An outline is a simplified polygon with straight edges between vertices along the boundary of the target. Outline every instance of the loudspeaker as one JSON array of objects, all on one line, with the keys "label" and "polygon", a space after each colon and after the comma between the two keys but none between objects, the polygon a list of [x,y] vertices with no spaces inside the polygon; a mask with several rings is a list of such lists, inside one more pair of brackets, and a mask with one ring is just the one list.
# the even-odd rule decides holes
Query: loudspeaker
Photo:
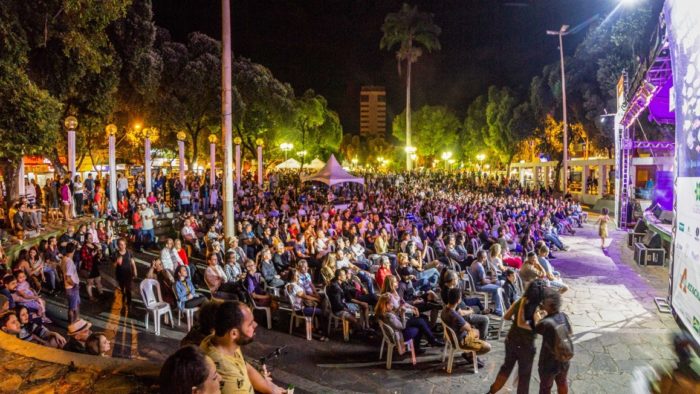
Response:
[{"label": "loudspeaker", "polygon": [[645,222],[644,219],[639,219],[637,223],[634,228],[634,233],[645,233],[648,229],[648,227]]},{"label": "loudspeaker", "polygon": [[642,242],[646,247],[651,249],[656,248],[661,248],[661,238],[660,234],[649,231],[642,240]]}]

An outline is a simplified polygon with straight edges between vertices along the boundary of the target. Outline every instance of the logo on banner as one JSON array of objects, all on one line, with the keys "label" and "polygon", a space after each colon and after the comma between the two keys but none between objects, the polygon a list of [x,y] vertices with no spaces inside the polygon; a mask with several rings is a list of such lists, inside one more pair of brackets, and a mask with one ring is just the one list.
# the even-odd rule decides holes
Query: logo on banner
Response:
[{"label": "logo on banner", "polygon": [[682,293],[687,293],[687,268],[684,268],[683,272],[681,276],[679,284],[679,288],[684,292]]},{"label": "logo on banner", "polygon": [[685,230],[685,224],[683,222],[679,222],[679,230],[680,232],[684,232]]},{"label": "logo on banner", "polygon": [[695,196],[696,203],[700,201],[700,182],[697,182],[695,186],[694,192]]},{"label": "logo on banner", "polygon": [[696,318],[698,317],[693,316],[693,320],[692,322],[693,328],[695,331],[700,333],[700,321]]}]

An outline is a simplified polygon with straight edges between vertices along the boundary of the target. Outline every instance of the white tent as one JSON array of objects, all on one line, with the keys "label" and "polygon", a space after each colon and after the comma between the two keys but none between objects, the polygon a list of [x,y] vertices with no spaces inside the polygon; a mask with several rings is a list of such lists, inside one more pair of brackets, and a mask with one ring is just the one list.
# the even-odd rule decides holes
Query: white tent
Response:
[{"label": "white tent", "polygon": [[330,186],[336,185],[337,184],[350,182],[364,184],[364,179],[361,177],[356,177],[344,170],[333,155],[331,155],[328,161],[322,169],[320,169],[317,173],[302,177],[302,182],[316,181],[324,183]]},{"label": "white tent", "polygon": [[311,162],[304,165],[304,168],[307,169],[315,170],[319,170],[325,166],[327,164],[316,158],[314,158]]},{"label": "white tent", "polygon": [[301,167],[301,163],[298,161],[292,158],[289,159],[281,163],[276,166],[276,169],[298,169]]}]

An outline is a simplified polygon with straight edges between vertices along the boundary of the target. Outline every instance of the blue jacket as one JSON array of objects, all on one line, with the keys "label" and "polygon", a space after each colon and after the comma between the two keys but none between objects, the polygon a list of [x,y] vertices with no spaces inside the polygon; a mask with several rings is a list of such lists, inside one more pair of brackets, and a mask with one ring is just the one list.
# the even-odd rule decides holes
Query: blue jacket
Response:
[{"label": "blue jacket", "polygon": [[[187,298],[187,289],[181,280],[177,280],[175,284],[175,288],[177,295],[177,301],[179,309],[185,309],[185,303],[188,299]],[[194,288],[193,284],[191,280],[188,276],[185,281],[190,290],[190,294],[194,296],[196,295],[195,286]]]}]

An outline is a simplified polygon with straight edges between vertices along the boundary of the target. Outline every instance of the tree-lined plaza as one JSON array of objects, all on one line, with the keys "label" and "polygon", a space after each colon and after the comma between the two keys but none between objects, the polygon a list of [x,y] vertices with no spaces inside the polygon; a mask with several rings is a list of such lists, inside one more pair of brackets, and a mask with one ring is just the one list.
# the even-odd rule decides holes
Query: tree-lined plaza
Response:
[{"label": "tree-lined plaza", "polygon": [[[466,2],[220,0],[195,4],[185,0],[12,0],[0,2],[0,363],[1,391],[28,392],[294,393],[317,392],[552,392],[619,393],[631,388],[640,393],[690,392],[699,386],[697,334],[689,330],[695,274],[687,262],[693,255],[691,214],[677,222],[677,183],[687,190],[699,147],[693,130],[679,147],[675,133],[697,126],[693,79],[697,52],[672,68],[672,56],[695,47],[665,22],[690,0],[633,0]],[[675,15],[687,26],[700,21],[700,13]],[[686,298],[671,306],[677,286]],[[679,287],[674,280],[679,266],[684,268]],[[684,66],[685,79],[671,74]]]}]

